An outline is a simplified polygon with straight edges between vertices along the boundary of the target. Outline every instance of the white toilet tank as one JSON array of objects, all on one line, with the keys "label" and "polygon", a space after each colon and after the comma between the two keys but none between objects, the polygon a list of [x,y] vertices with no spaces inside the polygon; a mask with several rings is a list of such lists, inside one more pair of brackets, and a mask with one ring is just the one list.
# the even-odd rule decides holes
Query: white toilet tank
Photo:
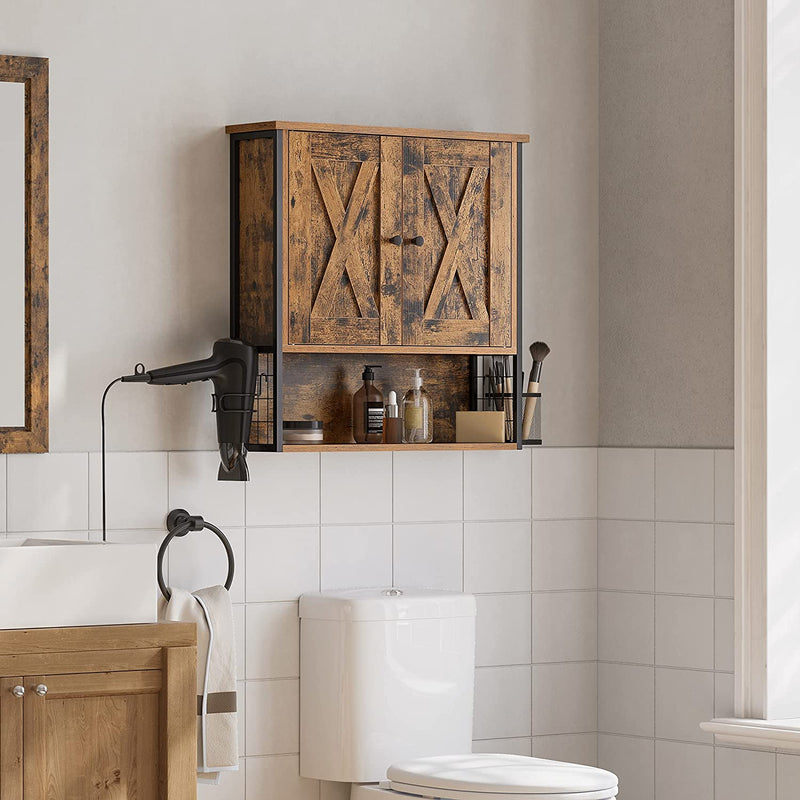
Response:
[{"label": "white toilet tank", "polygon": [[307,594],[300,597],[301,639],[300,696],[300,772],[303,777],[354,783],[377,782],[386,779],[386,768],[394,762],[421,757],[471,752],[476,608],[473,595],[427,590],[369,589]]}]

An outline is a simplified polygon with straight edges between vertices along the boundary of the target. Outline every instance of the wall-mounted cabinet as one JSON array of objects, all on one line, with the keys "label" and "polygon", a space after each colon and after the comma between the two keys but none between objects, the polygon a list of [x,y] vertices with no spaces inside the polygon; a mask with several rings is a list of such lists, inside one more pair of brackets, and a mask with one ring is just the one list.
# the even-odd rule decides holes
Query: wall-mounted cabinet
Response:
[{"label": "wall-mounted cabinet", "polygon": [[[521,145],[528,136],[274,122],[231,126],[231,333],[263,350],[261,396],[254,424],[253,448],[281,449],[281,420],[314,417],[325,421],[326,445],[344,445],[349,441],[349,398],[358,385],[360,372],[344,354],[366,354],[355,362],[391,363],[393,387],[399,393],[408,388],[404,368],[423,367],[436,408],[449,415],[435,427],[435,443],[453,445],[455,402],[470,409],[470,356],[489,353],[516,359],[519,349]],[[514,388],[516,405],[519,391],[519,375]]]}]

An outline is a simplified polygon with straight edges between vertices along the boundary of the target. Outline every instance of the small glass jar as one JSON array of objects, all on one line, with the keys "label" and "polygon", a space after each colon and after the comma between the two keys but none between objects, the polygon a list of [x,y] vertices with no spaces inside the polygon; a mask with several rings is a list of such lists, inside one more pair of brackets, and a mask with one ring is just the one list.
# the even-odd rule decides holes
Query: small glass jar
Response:
[{"label": "small glass jar", "polygon": [[321,444],[323,441],[323,425],[322,421],[316,420],[301,420],[297,421],[283,421],[283,440],[284,444]]}]

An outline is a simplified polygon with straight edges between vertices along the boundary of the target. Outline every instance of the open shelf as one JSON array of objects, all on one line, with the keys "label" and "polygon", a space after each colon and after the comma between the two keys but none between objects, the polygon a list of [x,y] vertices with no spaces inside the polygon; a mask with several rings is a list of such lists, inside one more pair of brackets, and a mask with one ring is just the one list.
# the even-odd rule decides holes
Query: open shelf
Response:
[{"label": "open shelf", "polygon": [[291,445],[283,444],[283,452],[352,452],[375,451],[438,451],[461,450],[517,450],[516,442],[504,443],[434,443],[423,444],[330,444],[315,444],[303,445],[299,444]]}]

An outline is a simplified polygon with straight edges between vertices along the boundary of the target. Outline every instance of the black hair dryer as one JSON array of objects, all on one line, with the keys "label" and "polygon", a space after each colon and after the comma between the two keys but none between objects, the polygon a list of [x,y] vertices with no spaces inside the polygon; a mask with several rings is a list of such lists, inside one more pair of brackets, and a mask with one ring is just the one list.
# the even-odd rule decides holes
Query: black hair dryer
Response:
[{"label": "black hair dryer", "polygon": [[143,365],[138,365],[135,374],[121,377],[123,382],[141,382],[159,385],[178,385],[211,379],[214,385],[212,412],[216,414],[219,449],[221,461],[217,480],[244,481],[250,480],[246,459],[246,444],[249,438],[256,387],[257,369],[257,354],[255,348],[236,339],[221,339],[214,342],[212,354],[209,358],[146,371]]}]

